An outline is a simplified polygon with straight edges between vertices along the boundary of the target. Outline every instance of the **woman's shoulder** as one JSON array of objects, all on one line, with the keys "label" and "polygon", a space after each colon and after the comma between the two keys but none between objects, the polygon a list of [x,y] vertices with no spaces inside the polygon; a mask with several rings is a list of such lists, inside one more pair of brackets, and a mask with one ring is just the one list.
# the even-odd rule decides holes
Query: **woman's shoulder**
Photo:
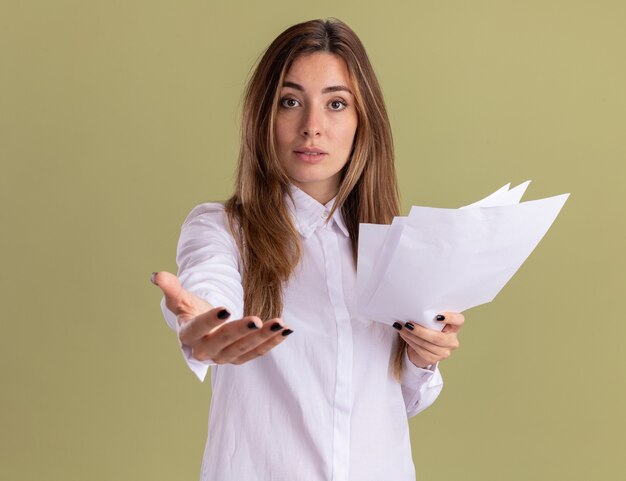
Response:
[{"label": "woman's shoulder", "polygon": [[232,235],[231,224],[224,203],[216,202],[208,202],[196,205],[189,213],[183,222],[181,228],[183,235],[188,235],[196,237],[215,237],[228,239],[230,241],[234,240]]},{"label": "woman's shoulder", "polygon": [[180,242],[184,244],[190,243],[194,245],[208,245],[228,247],[229,250],[236,250],[236,242],[232,233],[228,215],[224,203],[216,202],[207,202],[196,205],[189,213],[182,224]]},{"label": "woman's shoulder", "polygon": [[239,253],[236,240],[232,234],[229,220],[224,203],[214,202],[197,204],[189,213],[183,222],[178,243],[177,259],[179,266],[189,266],[201,259],[218,254],[223,254],[236,257],[239,266]]},{"label": "woman's shoulder", "polygon": [[227,216],[224,203],[218,202],[207,202],[196,205],[189,213],[183,222],[183,227],[191,223],[202,223],[223,225],[227,225]]}]

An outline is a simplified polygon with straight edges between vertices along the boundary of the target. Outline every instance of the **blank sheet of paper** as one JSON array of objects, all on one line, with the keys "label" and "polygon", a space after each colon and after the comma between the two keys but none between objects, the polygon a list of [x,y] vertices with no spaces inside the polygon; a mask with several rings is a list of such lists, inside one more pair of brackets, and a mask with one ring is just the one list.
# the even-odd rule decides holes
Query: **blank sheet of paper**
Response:
[{"label": "blank sheet of paper", "polygon": [[441,330],[444,326],[434,321],[436,313],[447,311],[458,312],[492,301],[528,257],[553,223],[569,195],[565,194],[539,200],[519,202],[528,185],[529,181],[510,190],[508,184],[482,200],[459,209],[448,209],[413,206],[408,216],[395,218],[391,225],[360,224],[357,272],[357,299],[359,312],[367,318],[389,324],[399,320],[412,320],[426,327]]}]

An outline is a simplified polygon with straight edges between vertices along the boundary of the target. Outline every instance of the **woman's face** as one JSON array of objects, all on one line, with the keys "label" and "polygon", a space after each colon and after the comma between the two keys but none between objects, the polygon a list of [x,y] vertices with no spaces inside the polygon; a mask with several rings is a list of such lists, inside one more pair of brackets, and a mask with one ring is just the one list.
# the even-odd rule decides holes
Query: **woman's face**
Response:
[{"label": "woman's face", "polygon": [[324,52],[304,55],[297,58],[287,73],[283,84],[280,88],[280,101],[276,118],[275,133],[279,160],[292,182],[302,190],[320,202],[325,204],[336,195],[340,181],[341,170],[345,165],[352,149],[358,122],[347,66],[344,60],[336,55]]}]

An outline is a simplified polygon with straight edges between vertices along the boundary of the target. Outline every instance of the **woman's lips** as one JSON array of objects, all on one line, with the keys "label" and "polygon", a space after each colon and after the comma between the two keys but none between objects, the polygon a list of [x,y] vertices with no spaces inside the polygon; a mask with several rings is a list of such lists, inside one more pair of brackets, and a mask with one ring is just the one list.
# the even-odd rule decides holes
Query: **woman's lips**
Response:
[{"label": "woman's lips", "polygon": [[302,161],[309,163],[317,163],[323,160],[327,154],[322,152],[314,152],[298,151],[294,151],[297,158]]}]

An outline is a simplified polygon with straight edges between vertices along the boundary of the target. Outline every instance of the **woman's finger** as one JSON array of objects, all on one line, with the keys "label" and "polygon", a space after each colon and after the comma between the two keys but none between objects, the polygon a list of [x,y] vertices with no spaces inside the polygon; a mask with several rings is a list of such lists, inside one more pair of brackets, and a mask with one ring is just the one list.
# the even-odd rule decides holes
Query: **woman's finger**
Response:
[{"label": "woman's finger", "polygon": [[460,328],[459,326],[449,325],[444,326],[444,330],[440,332],[435,330],[426,328],[422,326],[411,323],[405,323],[405,329],[399,331],[410,337],[421,340],[424,347],[428,347],[432,352],[433,348],[429,346],[438,347],[442,347],[446,349],[456,349],[460,346],[456,332],[446,332],[446,328],[449,327],[453,329]]},{"label": "woman's finger", "polygon": [[271,326],[275,325],[275,321],[281,321],[277,319],[267,322],[263,329],[269,324],[269,335],[263,340],[255,345],[252,343],[247,343],[247,338],[240,343],[244,345],[234,345],[229,347],[227,352],[221,354],[232,356],[234,352],[238,355],[227,361],[237,365],[242,364],[256,358],[264,355],[272,349],[282,343],[293,331],[287,328],[272,331]]},{"label": "woman's finger", "polygon": [[411,346],[412,348],[421,359],[425,361],[429,364],[433,364],[441,360],[442,358],[419,346]]},{"label": "woman's finger", "polygon": [[415,323],[409,322],[404,324],[404,328],[398,332],[405,334],[411,338],[416,337],[429,342],[431,344],[442,347],[448,347],[450,340],[450,334],[427,328]]},{"label": "woman's finger", "polygon": [[439,323],[444,323],[448,325],[456,326],[460,327],[465,323],[465,318],[462,313],[448,312],[442,312],[435,317],[435,320]]},{"label": "woman's finger", "polygon": [[165,271],[153,272],[151,276],[151,282],[160,288],[165,298],[165,303],[169,310],[178,316],[178,307],[182,304],[183,300],[184,291],[181,286],[179,280],[175,275]]},{"label": "woman's finger", "polygon": [[[241,319],[227,323],[224,321],[216,327],[214,327],[204,335],[190,342],[192,356],[196,359],[202,361],[209,359],[221,364],[222,363],[218,356],[224,347],[238,341],[239,339],[254,335],[262,329],[263,325],[262,321],[256,316],[247,316]],[[210,320],[206,322],[209,324]]]},{"label": "woman's finger", "polygon": [[449,324],[446,324],[442,330],[441,332],[448,333],[458,333],[460,330],[461,328],[462,327]]},{"label": "woman's finger", "polygon": [[214,307],[204,300],[182,288],[178,277],[173,274],[166,271],[161,271],[152,273],[151,278],[152,283],[156,285],[162,290],[167,308],[178,317],[185,320],[210,310]]},{"label": "woman's finger", "polygon": [[221,361],[219,363],[230,362],[234,364],[238,364],[262,355],[282,342],[293,330],[286,328],[280,319],[274,319],[265,323],[260,331],[240,339],[221,350],[215,359]]},{"label": "woman's finger", "polygon": [[196,341],[212,333],[214,329],[221,325],[228,320],[231,314],[228,310],[223,307],[218,307],[212,309],[197,316],[182,325],[179,331],[179,338],[184,345],[193,346]]},{"label": "woman's finger", "polygon": [[449,353],[450,348],[445,347],[434,344],[427,341],[411,334],[405,330],[399,332],[400,336],[412,347],[415,349],[420,348],[429,353],[435,356],[441,357],[445,356],[446,358]]},{"label": "woman's finger", "polygon": [[277,336],[284,337],[294,331],[288,330],[280,319],[274,319],[265,323],[255,316],[247,316],[242,319],[224,324],[215,329],[209,334],[203,337],[192,344],[192,356],[199,360],[211,359],[218,364],[236,363],[232,361],[241,355],[256,349],[267,340]]}]

